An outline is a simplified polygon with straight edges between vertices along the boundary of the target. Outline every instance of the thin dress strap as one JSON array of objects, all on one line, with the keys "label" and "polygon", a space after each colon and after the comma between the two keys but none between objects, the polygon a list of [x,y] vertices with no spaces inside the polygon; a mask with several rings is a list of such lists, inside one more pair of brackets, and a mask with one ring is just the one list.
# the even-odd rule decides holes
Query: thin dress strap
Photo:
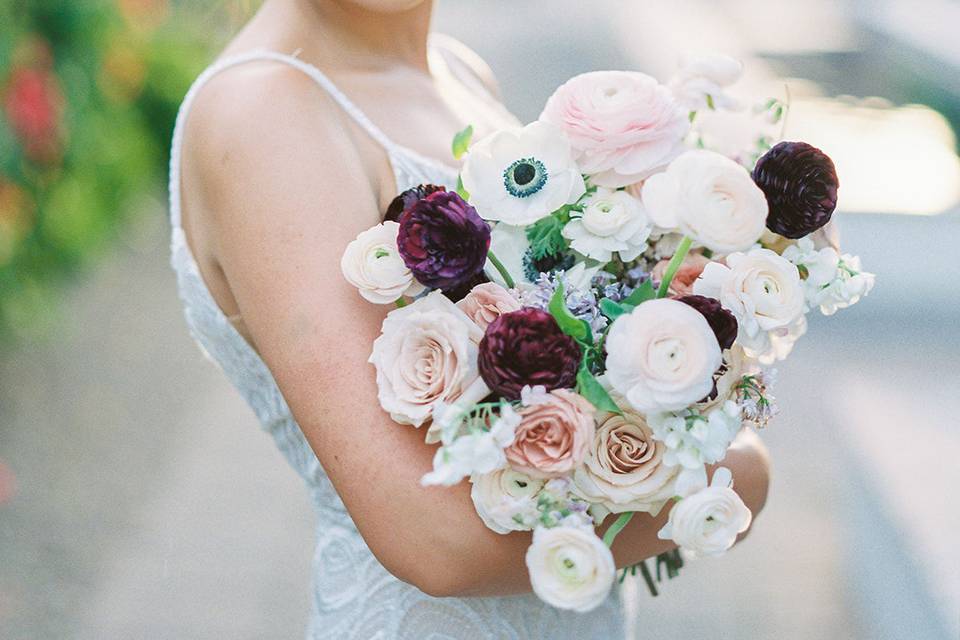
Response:
[{"label": "thin dress strap", "polygon": [[374,140],[382,146],[389,155],[393,155],[397,147],[327,76],[316,67],[293,56],[265,50],[260,50],[225,58],[213,64],[200,74],[188,91],[182,103],[177,116],[174,130],[171,151],[169,177],[169,190],[171,223],[174,228],[179,228],[181,224],[181,161],[182,141],[187,117],[195,98],[206,83],[217,74],[227,69],[250,62],[259,61],[274,61],[296,68],[310,77]]}]

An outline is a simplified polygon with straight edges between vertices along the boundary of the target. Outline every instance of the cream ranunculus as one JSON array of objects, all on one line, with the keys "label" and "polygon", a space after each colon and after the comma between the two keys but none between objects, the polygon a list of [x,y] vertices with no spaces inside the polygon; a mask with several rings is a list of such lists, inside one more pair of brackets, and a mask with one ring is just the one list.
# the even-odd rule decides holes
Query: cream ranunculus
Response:
[{"label": "cream ranunculus", "polygon": [[728,469],[721,467],[715,471],[710,485],[680,500],[671,510],[667,524],[657,533],[660,539],[671,539],[683,549],[697,556],[717,556],[729,549],[735,542],[738,535],[748,529],[753,516],[737,493],[732,490],[732,475]]},{"label": "cream ranunculus", "polygon": [[764,231],[768,208],[765,196],[753,181],[746,169],[723,155],[708,150],[692,150],[685,153],[672,162],[664,172],[653,175],[645,182],[642,191],[643,203],[651,220],[661,228],[678,230],[700,244],[718,253],[746,250],[756,242]]},{"label": "cream ranunculus", "polygon": [[533,589],[538,597],[554,607],[581,612],[587,612],[599,606],[607,598],[613,583],[616,571],[612,553],[590,527],[559,526],[552,528],[539,527],[534,531],[533,542],[526,553],[526,561]]},{"label": "cream ranunculus", "polygon": [[626,192],[599,188],[585,200],[582,215],[572,218],[562,231],[563,236],[571,240],[572,248],[585,256],[603,262],[609,262],[612,258],[612,253],[617,252],[623,261],[632,261],[647,248],[647,240],[651,231],[651,226],[638,200]]},{"label": "cream ranunculus", "polygon": [[508,290],[495,283],[487,282],[474,286],[464,298],[457,302],[456,306],[466,313],[481,329],[486,330],[487,326],[502,314],[518,310],[522,307],[516,297]]},{"label": "cream ranunculus", "polygon": [[771,250],[759,248],[745,253],[735,253],[726,257],[726,265],[715,262],[708,264],[694,286],[694,293],[718,299],[724,307],[733,313],[738,323],[738,333],[737,342],[747,350],[749,355],[756,357],[765,353],[771,349],[771,332],[784,335],[790,327],[796,326],[804,311],[805,296],[797,267]]},{"label": "cream ranunculus", "polygon": [[522,128],[499,130],[471,146],[465,158],[461,176],[464,187],[469,193],[469,201],[485,220],[500,221],[513,225],[529,225],[565,205],[575,203],[585,191],[583,178],[571,154],[570,144],[563,132],[549,123],[536,121]]},{"label": "cream ranunculus", "polygon": [[734,83],[742,76],[743,65],[739,60],[719,53],[707,53],[686,58],[678,72],[668,83],[678,102],[692,111],[708,108],[712,109],[716,108],[732,110],[740,107],[739,102],[723,90]]},{"label": "cream ranunculus", "polygon": [[[681,468],[663,465],[664,444],[653,437],[653,433],[642,416],[632,412],[626,412],[622,415],[606,413],[599,415],[595,437],[584,464],[574,471],[574,492],[593,504],[596,518],[599,522],[607,512],[616,513],[638,511],[656,514],[674,494],[674,481]],[[596,505],[603,507],[604,512],[596,511]]]},{"label": "cream ranunculus", "polygon": [[386,221],[360,233],[346,248],[341,258],[341,269],[344,276],[349,282],[358,288],[360,294],[370,302],[381,304],[391,304],[404,295],[415,296],[423,291],[424,287],[414,279],[410,270],[406,267],[397,247],[397,236],[399,224],[392,221]]},{"label": "cream ranunculus", "polygon": [[681,409],[704,398],[713,388],[713,374],[722,364],[721,351],[715,335],[703,315],[688,305],[673,299],[658,299],[642,303],[631,312],[617,318],[610,329],[607,340],[607,378],[610,384],[636,411],[643,413]]},{"label": "cream ranunculus", "polygon": [[521,516],[521,520],[529,520],[532,515],[536,515],[536,497],[544,484],[543,480],[533,478],[508,466],[489,473],[476,475],[471,478],[471,496],[476,510],[486,526],[497,533],[504,534],[514,531],[525,530],[530,528],[517,521],[514,516]]},{"label": "cream ranunculus", "polygon": [[478,326],[438,290],[407,306],[391,311],[384,320],[381,335],[375,340],[369,362],[375,365],[379,400],[382,407],[397,422],[419,426],[431,416],[434,407],[438,402],[452,403],[480,377],[477,366],[478,345],[484,334]]}]

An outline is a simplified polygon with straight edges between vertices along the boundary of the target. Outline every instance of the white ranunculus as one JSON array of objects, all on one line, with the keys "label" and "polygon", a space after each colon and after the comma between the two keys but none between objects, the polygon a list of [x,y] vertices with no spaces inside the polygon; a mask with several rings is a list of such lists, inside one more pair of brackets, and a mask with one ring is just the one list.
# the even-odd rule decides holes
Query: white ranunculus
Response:
[{"label": "white ranunculus", "polygon": [[727,399],[722,405],[703,413],[691,409],[679,413],[667,412],[651,413],[647,419],[654,437],[664,445],[663,463],[669,467],[680,466],[692,470],[702,469],[704,465],[718,462],[725,457],[727,450],[742,426],[741,412],[736,402]]},{"label": "white ranunculus", "polygon": [[509,467],[505,467],[489,473],[474,475],[471,479],[471,496],[476,510],[486,526],[497,533],[504,534],[514,531],[525,530],[531,528],[517,521],[514,516],[519,516],[522,521],[530,521],[536,514],[536,496],[544,484],[543,480],[532,478]]},{"label": "white ranunculus", "polygon": [[500,130],[472,145],[466,155],[461,175],[464,187],[469,193],[469,201],[484,219],[515,225],[529,225],[565,205],[575,203],[585,191],[584,181],[572,155],[569,141],[560,129],[548,123],[536,121],[524,127]]},{"label": "white ranunculus", "polygon": [[667,524],[658,533],[659,539],[672,540],[684,550],[696,556],[717,556],[729,549],[736,541],[737,536],[748,529],[753,516],[737,493],[732,490],[732,475],[728,469],[721,467],[715,471],[710,485],[684,498],[672,507]]},{"label": "white ranunculus", "polygon": [[478,346],[484,333],[474,322],[438,290],[407,306],[391,311],[384,320],[381,334],[374,342],[369,362],[375,366],[379,400],[382,407],[395,421],[419,427],[429,418],[438,402],[452,403],[479,378],[477,364]]},{"label": "white ranunculus", "polygon": [[400,255],[397,246],[398,222],[386,221],[360,233],[355,240],[348,244],[341,258],[341,269],[344,276],[349,282],[358,288],[360,294],[368,301],[379,304],[391,304],[403,295],[416,296],[424,290],[423,285],[416,281]]},{"label": "white ranunculus", "polygon": [[613,583],[616,571],[612,553],[590,527],[559,526],[551,528],[538,527],[534,531],[533,542],[526,553],[526,561],[534,593],[542,600],[555,607],[580,612],[587,612],[599,606],[607,598]]},{"label": "white ranunculus", "polygon": [[616,191],[599,187],[598,190],[586,198],[582,215],[571,219],[562,231],[563,236],[571,240],[571,245],[573,249],[590,258],[605,263],[611,261],[613,252],[617,252],[623,261],[632,261],[647,248],[647,240],[650,235],[651,227],[639,201],[625,191]]},{"label": "white ranunculus", "polygon": [[705,397],[712,389],[714,372],[722,365],[722,355],[715,335],[702,314],[680,301],[669,299],[658,299],[642,303],[631,312],[617,318],[610,329],[607,340],[607,377],[611,385],[636,411],[643,413],[681,409]]},{"label": "white ranunculus", "polygon": [[593,504],[603,506],[603,511],[593,510],[599,522],[606,513],[621,513],[629,511],[639,511],[657,514],[667,500],[674,496],[674,482],[680,469],[663,464],[664,444],[654,438],[653,432],[641,415],[631,412],[620,415],[605,413],[598,416],[595,436],[583,465],[575,470],[573,478],[575,493]]},{"label": "white ranunculus", "polygon": [[738,323],[738,343],[746,349],[750,355],[767,353],[771,347],[771,332],[783,333],[785,329],[795,326],[804,311],[805,297],[797,267],[770,249],[757,248],[745,253],[735,253],[726,257],[726,265],[715,262],[709,263],[693,287],[694,293],[718,299],[724,307],[733,313]]},{"label": "white ranunculus", "polygon": [[686,57],[680,69],[668,84],[678,102],[693,111],[711,107],[721,109],[733,110],[741,107],[740,103],[734,98],[725,93],[724,89],[738,81],[742,74],[743,65],[739,60],[719,53],[710,53]]},{"label": "white ranunculus", "polygon": [[766,198],[745,168],[721,154],[705,150],[692,150],[686,152],[673,161],[664,172],[656,174],[647,179],[642,189],[642,200],[649,217],[658,227],[677,230],[691,237],[699,244],[719,253],[726,253],[748,249],[756,242],[763,232],[768,211]]}]

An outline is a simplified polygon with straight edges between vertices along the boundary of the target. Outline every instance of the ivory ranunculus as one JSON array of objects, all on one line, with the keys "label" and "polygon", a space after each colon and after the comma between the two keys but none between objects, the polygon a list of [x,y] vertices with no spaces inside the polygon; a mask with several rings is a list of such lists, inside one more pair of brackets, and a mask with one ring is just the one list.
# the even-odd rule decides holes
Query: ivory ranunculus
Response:
[{"label": "ivory ranunculus", "polygon": [[613,583],[616,571],[612,553],[590,527],[559,526],[552,528],[540,527],[534,530],[533,542],[526,553],[526,561],[533,590],[540,599],[555,607],[580,612],[587,612],[599,606],[607,598]]},{"label": "ivory ranunculus", "polygon": [[732,475],[728,469],[721,467],[715,471],[710,485],[682,499],[670,511],[668,522],[657,535],[662,539],[671,539],[683,549],[697,556],[717,556],[729,549],[736,541],[737,536],[748,529],[753,516],[737,493],[732,490]]},{"label": "ivory ranunculus", "polygon": [[375,366],[378,388],[378,398],[382,407],[395,421],[420,427],[431,415],[437,402],[452,403],[479,377],[477,366],[478,345],[484,334],[478,326],[438,290],[407,306],[391,311],[384,320],[381,335],[375,340],[369,362]]},{"label": "ivory ranunculus", "polygon": [[617,318],[610,329],[607,340],[607,377],[612,387],[637,411],[642,413],[682,409],[710,394],[713,384],[713,374],[722,364],[721,350],[713,331],[702,314],[682,302],[670,299],[658,299],[642,303],[631,312]]},{"label": "ivory ranunculus", "polygon": [[676,103],[670,91],[655,79],[643,73],[619,71],[597,71],[575,76],[556,90],[548,100],[540,118],[559,127],[567,134],[581,169],[594,185],[616,188],[637,182],[672,160],[682,149],[682,142],[689,128],[688,113]]},{"label": "ivory ranunculus", "polygon": [[612,253],[616,251],[622,260],[629,261],[636,259],[647,247],[647,239],[650,235],[651,227],[639,201],[625,191],[600,188],[586,199],[582,214],[571,219],[563,228],[562,235],[571,240],[571,247],[583,255],[601,262],[609,262],[612,258]]},{"label": "ivory ranunculus", "polygon": [[495,283],[490,282],[477,285],[460,301],[455,304],[482,329],[486,330],[487,326],[502,314],[519,310],[521,306],[518,300],[506,289]]},{"label": "ivory ranunculus", "polygon": [[514,519],[514,515],[523,515],[536,512],[536,496],[544,484],[544,480],[533,478],[508,466],[489,473],[477,475],[471,478],[471,497],[477,512],[486,526],[497,533],[504,534],[514,531],[529,529]]},{"label": "ivory ranunculus", "polygon": [[656,514],[674,494],[673,483],[680,469],[662,464],[664,445],[653,437],[653,433],[641,415],[631,412],[620,415],[605,413],[599,417],[596,433],[583,465],[574,471],[574,492],[588,501],[602,507],[607,513],[622,513],[628,511],[640,511]]},{"label": "ivory ranunculus", "polygon": [[684,60],[679,71],[667,84],[679,102],[689,110],[694,111],[706,108],[735,109],[740,106],[738,101],[725,93],[724,89],[737,81],[742,74],[743,64],[737,59],[718,53],[709,53],[688,57]]},{"label": "ivory ranunculus", "polygon": [[698,243],[718,253],[746,250],[758,240],[764,231],[767,214],[767,202],[763,192],[755,184],[746,169],[723,155],[707,150],[692,150],[686,152],[671,163],[664,172],[653,175],[645,182],[642,191],[643,203],[651,220],[660,227],[678,231],[693,238]]},{"label": "ivory ranunculus", "polygon": [[770,349],[770,331],[781,331],[794,325],[803,314],[805,298],[797,267],[771,250],[759,248],[745,253],[735,253],[726,257],[726,265],[715,262],[708,264],[694,286],[694,293],[718,299],[724,307],[733,313],[738,323],[738,342],[753,355],[765,352]]},{"label": "ivory ranunculus", "polygon": [[417,295],[423,291],[424,287],[414,279],[399,253],[397,246],[398,222],[386,221],[362,232],[346,248],[341,258],[341,269],[344,276],[350,283],[357,287],[360,294],[368,301],[380,304],[391,304],[404,295]]}]

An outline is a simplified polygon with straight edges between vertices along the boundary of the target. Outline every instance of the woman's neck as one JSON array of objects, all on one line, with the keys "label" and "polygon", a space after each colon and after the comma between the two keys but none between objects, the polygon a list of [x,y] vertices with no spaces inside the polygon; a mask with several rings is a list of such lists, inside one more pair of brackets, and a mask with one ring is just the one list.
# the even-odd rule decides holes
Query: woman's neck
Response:
[{"label": "woman's neck", "polygon": [[376,70],[400,64],[428,72],[427,45],[433,1],[427,0],[406,11],[387,13],[371,11],[344,0],[267,0],[254,20],[270,22],[272,27],[280,28],[288,40],[310,57],[322,58],[332,64]]}]

